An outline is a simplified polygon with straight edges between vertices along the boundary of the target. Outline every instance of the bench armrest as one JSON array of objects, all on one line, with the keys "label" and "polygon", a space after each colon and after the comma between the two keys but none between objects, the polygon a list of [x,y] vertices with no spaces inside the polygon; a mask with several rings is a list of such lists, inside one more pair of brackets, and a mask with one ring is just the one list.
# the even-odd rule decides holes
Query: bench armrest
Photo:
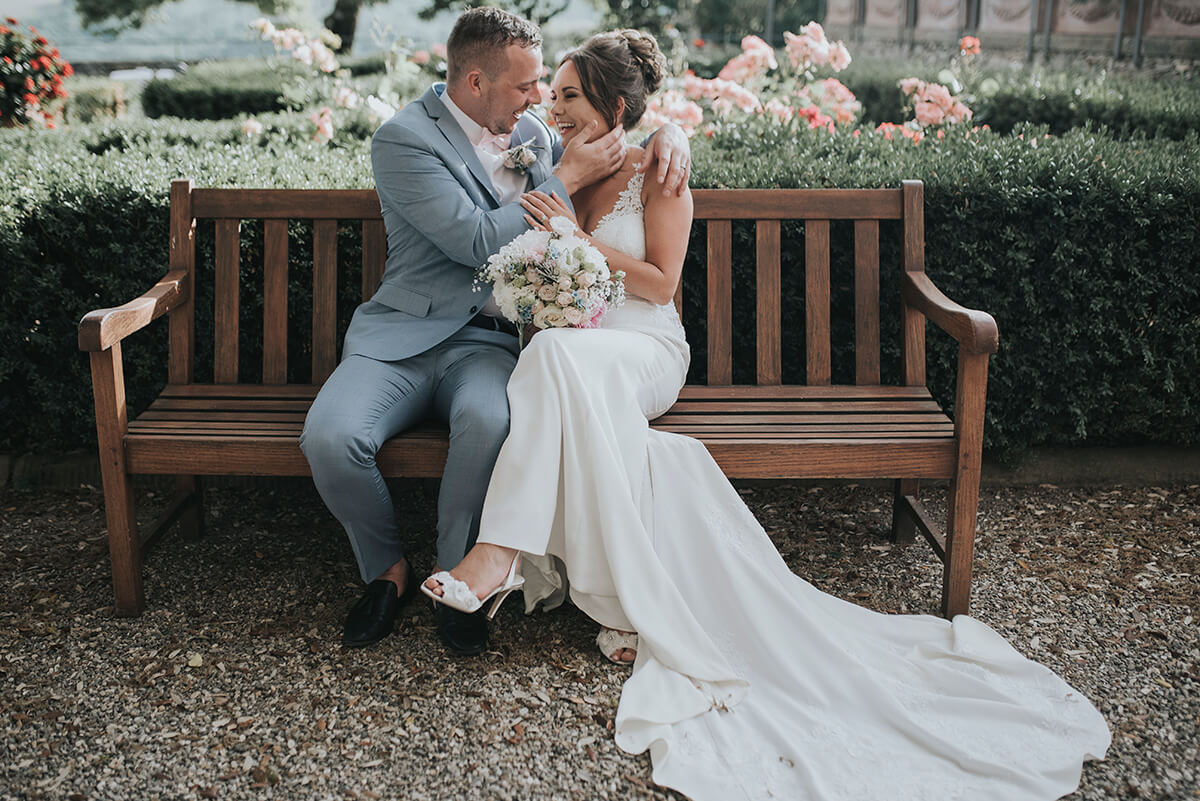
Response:
[{"label": "bench armrest", "polygon": [[186,299],[185,281],[188,273],[184,270],[171,270],[148,291],[134,300],[117,307],[88,312],[80,321],[78,329],[78,342],[80,350],[91,352],[104,351],[177,306]]},{"label": "bench armrest", "polygon": [[998,349],[998,328],[992,316],[983,311],[967,309],[951,300],[937,288],[924,272],[902,272],[901,291],[904,300],[949,334],[969,353],[995,353]]}]

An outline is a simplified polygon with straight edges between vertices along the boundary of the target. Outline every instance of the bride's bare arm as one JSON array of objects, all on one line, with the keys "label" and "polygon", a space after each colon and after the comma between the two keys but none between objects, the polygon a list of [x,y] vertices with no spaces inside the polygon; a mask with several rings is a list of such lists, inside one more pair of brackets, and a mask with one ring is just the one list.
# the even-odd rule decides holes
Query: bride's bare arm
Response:
[{"label": "bride's bare arm", "polygon": [[607,257],[611,270],[622,270],[626,273],[625,282],[626,291],[660,305],[671,302],[680,279],[690,234],[693,212],[693,201],[689,190],[685,188],[681,193],[664,195],[657,191],[649,191],[645,203],[644,221],[646,248],[646,259],[642,261],[595,241],[590,242]]}]

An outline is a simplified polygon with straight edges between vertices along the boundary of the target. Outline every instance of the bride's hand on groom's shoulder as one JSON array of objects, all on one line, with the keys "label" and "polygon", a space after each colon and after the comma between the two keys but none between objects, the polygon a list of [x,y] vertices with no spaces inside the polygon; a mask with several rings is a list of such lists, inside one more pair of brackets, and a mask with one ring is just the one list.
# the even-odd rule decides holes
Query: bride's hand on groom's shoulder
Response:
[{"label": "bride's hand on groom's shoulder", "polygon": [[687,189],[690,176],[690,146],[687,136],[679,126],[672,123],[667,123],[657,130],[646,145],[642,159],[637,168],[639,172],[645,172],[655,165],[657,182],[663,185],[663,196],[680,195]]},{"label": "bride's hand on groom's shoulder", "polygon": [[555,173],[563,183],[568,194],[573,194],[580,189],[607,178],[619,169],[625,159],[624,129],[619,125],[607,133],[592,140],[598,123],[591,121],[581,134],[574,137],[566,147],[555,169]]}]

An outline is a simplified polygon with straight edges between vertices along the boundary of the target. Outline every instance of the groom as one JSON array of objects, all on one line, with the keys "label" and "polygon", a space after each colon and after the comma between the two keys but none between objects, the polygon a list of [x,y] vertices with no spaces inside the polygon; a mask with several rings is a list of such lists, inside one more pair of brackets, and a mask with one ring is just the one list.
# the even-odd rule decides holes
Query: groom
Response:
[{"label": "groom", "polygon": [[[405,555],[390,493],[375,461],[376,452],[390,437],[431,416],[449,424],[449,448],[438,501],[437,560],[439,569],[453,569],[476,540],[483,501],[496,456],[508,431],[507,382],[520,350],[515,327],[503,318],[489,292],[474,290],[474,270],[527,227],[518,196],[531,188],[564,197],[614,172],[624,160],[620,128],[588,144],[581,135],[567,148],[527,107],[540,103],[541,35],[534,24],[494,7],[478,7],[461,14],[447,41],[447,84],[434,86],[380,127],[372,139],[372,165],[389,244],[385,272],[376,294],[356,310],[345,338],[342,361],[322,387],[307,416],[301,440],[318,492],[349,536],[366,589],[345,620],[343,643],[353,648],[372,644],[389,635],[401,606],[416,594],[418,581]],[[478,655],[487,645],[486,619],[437,605],[438,632],[447,649],[458,655]],[[667,126],[653,139],[643,166],[658,159],[658,178],[668,192],[686,186],[687,141],[677,126]],[[523,143],[538,158],[524,171],[506,165],[505,150]]]}]

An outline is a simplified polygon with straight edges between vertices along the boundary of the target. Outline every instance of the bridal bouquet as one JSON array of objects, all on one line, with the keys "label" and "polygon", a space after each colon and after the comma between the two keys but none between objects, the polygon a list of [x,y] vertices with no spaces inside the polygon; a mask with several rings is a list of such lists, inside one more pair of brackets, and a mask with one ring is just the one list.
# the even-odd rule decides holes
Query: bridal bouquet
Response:
[{"label": "bridal bouquet", "polygon": [[603,254],[575,233],[575,223],[562,216],[549,220],[550,231],[531,230],[521,234],[494,254],[478,272],[478,279],[493,284],[493,295],[504,316],[522,329],[530,323],[538,328],[567,327],[596,328],[606,312],[624,303],[624,272],[611,272]]}]

